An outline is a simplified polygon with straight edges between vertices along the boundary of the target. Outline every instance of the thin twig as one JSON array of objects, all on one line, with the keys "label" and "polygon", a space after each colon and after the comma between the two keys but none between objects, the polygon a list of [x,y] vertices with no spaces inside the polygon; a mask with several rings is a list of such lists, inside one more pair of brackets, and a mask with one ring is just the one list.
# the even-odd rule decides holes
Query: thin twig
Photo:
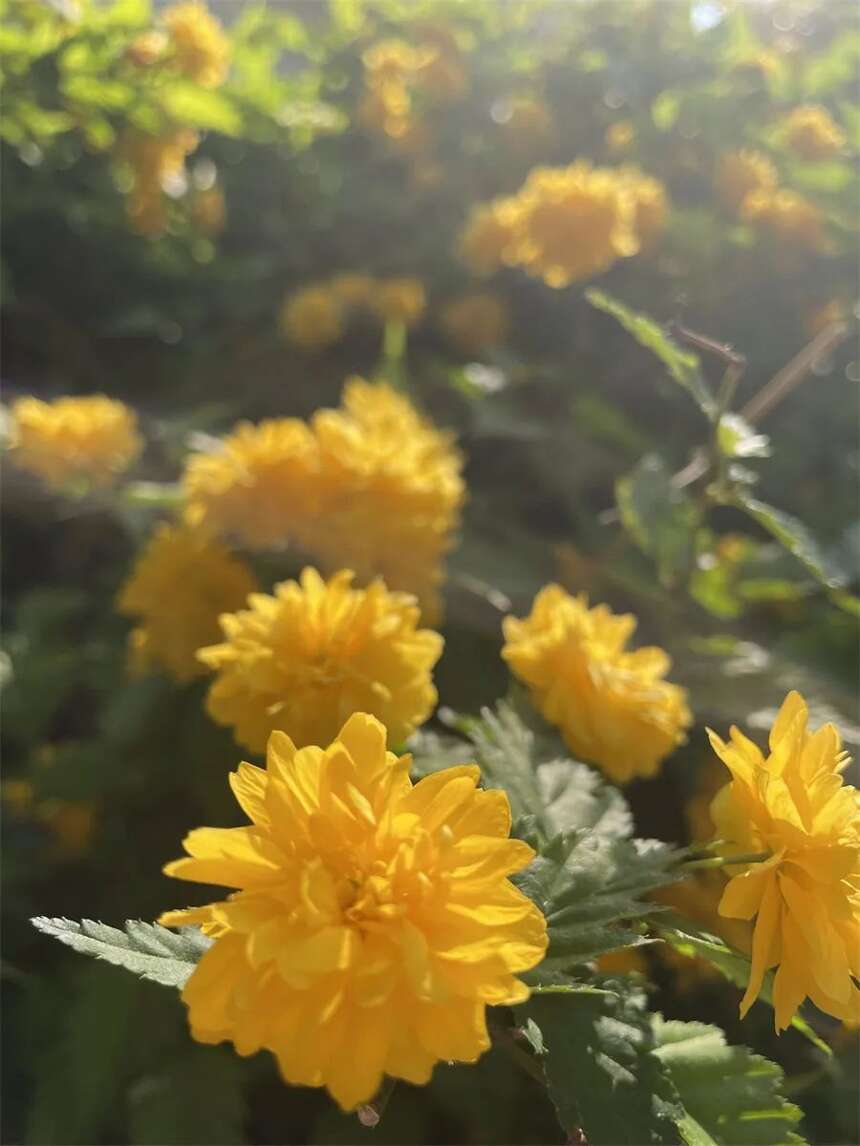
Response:
[{"label": "thin twig", "polygon": [[363,1104],[356,1109],[356,1115],[360,1123],[367,1128],[373,1128],[378,1125],[384,1112],[396,1084],[396,1079],[386,1076],[380,1088],[371,1103]]},{"label": "thin twig", "polygon": [[846,339],[850,328],[846,322],[837,322],[825,328],[805,347],[773,376],[770,380],[747,404],[741,411],[741,417],[751,424],[764,418],[806,379],[817,361],[832,351]]}]

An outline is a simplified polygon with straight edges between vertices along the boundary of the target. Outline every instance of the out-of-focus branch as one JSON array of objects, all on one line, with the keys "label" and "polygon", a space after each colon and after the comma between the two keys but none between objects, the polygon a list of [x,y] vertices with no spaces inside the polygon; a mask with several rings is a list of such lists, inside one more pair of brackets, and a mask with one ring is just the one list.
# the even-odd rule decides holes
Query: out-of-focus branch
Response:
[{"label": "out-of-focus branch", "polygon": [[751,424],[759,421],[771,412],[795,389],[808,377],[816,362],[845,341],[849,333],[849,325],[844,322],[837,322],[825,328],[805,347],[773,376],[769,382],[751,399],[741,411],[741,417]]}]

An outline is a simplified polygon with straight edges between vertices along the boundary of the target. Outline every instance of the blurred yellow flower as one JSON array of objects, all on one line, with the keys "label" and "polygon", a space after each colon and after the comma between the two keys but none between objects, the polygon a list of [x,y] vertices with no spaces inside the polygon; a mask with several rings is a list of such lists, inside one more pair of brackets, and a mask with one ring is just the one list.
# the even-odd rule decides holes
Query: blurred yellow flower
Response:
[{"label": "blurred yellow flower", "polygon": [[430,54],[426,49],[416,48],[401,39],[389,38],[375,43],[366,49],[362,55],[366,81],[370,86],[375,87],[404,81],[415,74],[418,70],[429,59]]},{"label": "blurred yellow flower", "polygon": [[43,825],[53,834],[59,852],[68,856],[76,856],[86,851],[91,841],[95,824],[95,807],[88,801],[71,801],[53,798],[38,800],[32,782],[25,779],[4,779],[0,785],[0,797],[4,806],[4,817],[7,810],[17,819]]},{"label": "blurred yellow flower", "polygon": [[767,156],[757,150],[746,149],[727,153],[721,156],[716,171],[715,184],[718,195],[723,204],[733,212],[737,212],[748,195],[755,191],[773,192],[777,187],[778,177],[776,169]]},{"label": "blurred yellow flower", "polygon": [[491,292],[483,291],[464,294],[445,305],[440,314],[440,323],[448,339],[460,350],[468,354],[480,352],[503,343],[508,333],[510,322],[508,309],[503,299]]},{"label": "blurred yellow flower", "polygon": [[248,610],[220,616],[225,641],[199,651],[199,660],[218,675],[210,687],[206,708],[216,722],[233,727],[237,741],[255,751],[262,751],[272,730],[284,730],[301,746],[329,741],[350,713],[369,710],[387,726],[392,741],[400,743],[429,716],[437,700],[431,672],[442,651],[443,639],[432,630],[418,629],[419,610],[413,596],[389,591],[379,579],[365,589],[352,588],[353,573],[344,569],[325,582],[314,569],[305,568],[298,583],[290,580],[275,586],[274,595],[251,594]]},{"label": "blurred yellow flower", "polygon": [[815,161],[831,158],[843,150],[846,142],[845,134],[835,122],[825,107],[814,104],[805,104],[793,108],[781,125],[779,134],[784,144],[804,160]]},{"label": "blurred yellow flower", "polygon": [[786,698],[771,731],[767,756],[734,726],[728,744],[709,731],[712,746],[733,777],[712,802],[712,817],[726,856],[761,854],[762,860],[729,866],[730,879],[719,905],[720,914],[730,919],[755,920],[750,980],[739,1011],[743,1017],[759,993],[767,969],[777,967],[773,991],[776,1031],[786,1028],[806,996],[823,1011],[845,1021],[860,1022],[860,990],[855,981],[860,975],[860,805],[856,789],[843,784],[840,772],[849,763],[836,728],[828,722],[812,734],[808,729],[808,709],[800,694],[791,691]]},{"label": "blurred yellow flower", "polygon": [[636,973],[647,976],[649,968],[648,963],[643,950],[638,947],[627,947],[604,953],[595,960],[598,971],[603,974],[626,974]]},{"label": "blurred yellow flower", "polygon": [[420,600],[425,619],[438,617],[437,591],[444,575],[443,560],[452,543],[465,493],[461,472],[463,462],[450,434],[441,432],[415,410],[407,398],[384,383],[373,385],[357,378],[347,380],[341,409],[318,411],[312,422],[319,453],[319,509],[316,528],[308,531],[306,546],[329,570],[348,565],[362,583],[380,575],[390,587],[414,593]]},{"label": "blurred yellow flower", "polygon": [[513,198],[504,198],[477,205],[472,211],[460,239],[460,252],[464,261],[476,274],[487,275],[514,261],[517,240],[521,229],[522,209]]},{"label": "blurred yellow flower", "polygon": [[205,527],[217,534],[234,537],[251,549],[283,546],[300,532],[305,521],[315,515],[318,502],[317,491],[318,452],[313,435],[305,423],[295,418],[266,419],[257,424],[243,422],[211,452],[192,454],[187,461],[182,483],[186,499],[186,519],[190,525]]},{"label": "blurred yellow flower", "polygon": [[281,310],[281,327],[287,339],[306,351],[312,352],[320,350],[338,341],[342,335],[342,310],[338,298],[327,285],[315,285],[299,289],[286,297]]},{"label": "blurred yellow flower", "polygon": [[168,46],[168,36],[161,30],[153,29],[139,34],[131,42],[125,52],[125,58],[135,66],[143,68],[150,67],[162,59]]},{"label": "blurred yellow flower", "polygon": [[173,52],[173,59],[177,69],[203,87],[212,88],[219,86],[225,79],[229,68],[230,44],[219,21],[211,14],[205,4],[194,0],[190,0],[165,9],[162,18],[169,35]]},{"label": "blurred yellow flower", "polygon": [[370,301],[370,307],[383,322],[399,322],[409,327],[415,326],[420,320],[426,307],[426,293],[422,282],[417,278],[404,277],[379,280]]},{"label": "blurred yellow flower", "polygon": [[329,747],[296,748],[287,736],[277,732],[269,739],[266,770],[243,763],[231,777],[232,791],[253,825],[230,829],[201,828],[183,841],[188,856],[168,864],[164,871],[175,878],[236,888],[226,900],[161,916],[162,925],[203,924],[215,938],[182,991],[194,1039],[208,1044],[231,1040],[241,1055],[271,1049],[287,1083],[326,1088],[345,1111],[372,1100],[386,1074],[419,1085],[427,1083],[437,1060],[473,1062],[489,1047],[485,1007],[524,1002],[530,991],[515,975],[538,964],[547,949],[546,924],[539,910],[506,877],[526,866],[535,854],[524,842],[509,839],[510,811],[505,793],[478,789],[479,768],[468,764],[442,770],[413,785],[408,777],[410,759],[386,751],[385,729],[371,715],[351,715]]},{"label": "blurred yellow flower", "polygon": [[63,488],[72,483],[84,483],[97,487],[107,487],[130,466],[142,450],[143,442],[138,432],[136,414],[122,402],[100,395],[82,397],[64,397],[47,402],[33,397],[18,398],[11,407],[13,422],[10,457],[20,467],[38,476],[54,488]]},{"label": "blurred yellow flower", "polygon": [[216,185],[211,187],[195,191],[191,196],[190,215],[192,223],[197,230],[209,235],[217,235],[223,231],[226,221],[226,205],[223,190]]},{"label": "blurred yellow flower", "polygon": [[167,216],[163,194],[170,181],[183,179],[186,157],[197,148],[198,140],[197,134],[188,129],[176,129],[158,136],[130,128],[125,131],[117,145],[116,158],[129,168],[132,182],[127,198],[127,212],[132,225],[139,233],[155,238],[167,228]]},{"label": "blurred yellow flower", "polygon": [[505,644],[502,655],[516,676],[528,685],[538,709],[549,722],[559,727],[572,754],[601,768],[612,780],[624,783],[638,776],[655,776],[662,761],[685,738],[684,731],[692,721],[685,690],[664,680],[671,663],[663,649],[647,646],[631,652],[624,648],[637,624],[632,615],[614,615],[604,604],[589,609],[584,594],[574,598],[558,585],[548,585],[536,596],[530,616],[523,620],[510,617],[504,620]]},{"label": "blurred yellow flower", "polygon": [[741,216],[757,227],[764,229],[773,239],[785,245],[813,251],[823,251],[827,245],[824,227],[824,218],[819,208],[802,196],[790,190],[764,190],[751,192],[742,203]]},{"label": "blurred yellow flower", "polygon": [[161,668],[178,681],[183,682],[205,674],[206,670],[196,658],[196,650],[219,638],[219,614],[239,608],[257,586],[251,570],[220,544],[196,529],[162,524],[157,529],[140,555],[130,576],[116,597],[118,611],[139,621],[129,637],[131,671],[142,673]]},{"label": "blurred yellow flower", "polygon": [[636,137],[634,125],[630,120],[625,120],[614,121],[605,131],[605,142],[607,151],[614,157],[626,154],[634,144]]},{"label": "blurred yellow flower", "polygon": [[634,217],[633,226],[639,241],[641,251],[651,251],[657,243],[666,225],[669,207],[669,202],[665,187],[660,181],[643,173],[636,167],[628,166],[619,169],[618,174],[634,200]]},{"label": "blurred yellow flower", "polygon": [[456,100],[464,94],[468,86],[468,79],[458,41],[450,26],[442,23],[431,23],[425,22],[417,28],[422,56],[415,74],[416,86],[437,101],[444,102]]}]

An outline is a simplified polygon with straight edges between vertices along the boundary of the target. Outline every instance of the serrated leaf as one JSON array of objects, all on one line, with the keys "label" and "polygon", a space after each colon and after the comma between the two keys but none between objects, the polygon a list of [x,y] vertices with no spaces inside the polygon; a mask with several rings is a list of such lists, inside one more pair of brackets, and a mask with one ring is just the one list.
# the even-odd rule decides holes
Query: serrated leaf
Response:
[{"label": "serrated leaf", "polygon": [[547,955],[540,968],[545,971],[563,970],[619,947],[637,944],[641,934],[629,924],[661,908],[640,898],[658,887],[674,882],[680,875],[677,869],[682,853],[656,841],[628,840],[601,836],[590,831],[559,834],[514,881],[540,908],[547,920],[549,943]]},{"label": "serrated leaf", "polygon": [[800,1110],[780,1094],[783,1076],[779,1067],[745,1047],[727,1045],[722,1030],[705,1024],[662,1020],[662,1016],[652,1016],[652,1027],[656,1044],[653,1054],[666,1068],[687,1115],[678,1124],[687,1146],[784,1146],[805,1141],[792,1129],[802,1116]]},{"label": "serrated leaf", "polygon": [[827,559],[805,525],[798,519],[754,498],[741,489],[735,493],[734,503],[754,520],[791,553],[817,581],[831,589],[843,588],[848,580],[844,572]]},{"label": "serrated leaf", "polygon": [[677,345],[661,326],[647,315],[634,311],[602,291],[591,289],[585,291],[585,298],[595,307],[615,318],[624,329],[644,347],[652,352],[663,364],[671,378],[688,391],[709,419],[713,419],[716,413],[716,403],[702,374],[698,357],[691,352]]},{"label": "serrated leaf", "polygon": [[244,1129],[246,1113],[243,1091],[243,1072],[241,1062],[225,1049],[190,1045],[177,1058],[137,1081],[129,1096],[129,1139],[133,1146],[199,1146],[204,1143],[214,1146],[238,1146],[247,1141]]},{"label": "serrated leaf", "polygon": [[605,783],[597,773],[585,765],[568,759],[540,759],[545,747],[523,721],[512,704],[502,700],[494,710],[483,708],[480,721],[469,723],[466,730],[481,768],[484,786],[504,789],[509,797],[514,818],[525,833],[534,833],[548,840],[560,832],[587,829],[600,836],[627,837],[632,829],[632,819],[626,801],[618,790]]},{"label": "serrated leaf", "polygon": [[616,501],[623,526],[641,550],[655,560],[661,583],[668,586],[689,573],[694,563],[696,530],[701,523],[701,512],[687,496],[673,485],[669,471],[658,455],[648,455],[628,474],[618,479],[616,486]]},{"label": "serrated leaf", "polygon": [[628,983],[612,980],[617,991],[602,996],[574,995],[557,998],[533,998],[522,1008],[539,1029],[544,1050],[542,1057],[549,1093],[570,1141],[575,1130],[583,1130],[590,1146],[643,1146],[654,1143],[680,1143],[676,1122],[683,1116],[665,1067],[653,1054],[654,1038],[645,1006],[645,992]]},{"label": "serrated leaf", "polygon": [[188,927],[174,932],[155,924],[132,920],[126,922],[124,931],[90,920],[83,920],[79,923],[63,918],[35,917],[31,921],[36,928],[78,951],[127,969],[140,977],[171,987],[182,988],[202,955],[213,942],[196,928]]}]

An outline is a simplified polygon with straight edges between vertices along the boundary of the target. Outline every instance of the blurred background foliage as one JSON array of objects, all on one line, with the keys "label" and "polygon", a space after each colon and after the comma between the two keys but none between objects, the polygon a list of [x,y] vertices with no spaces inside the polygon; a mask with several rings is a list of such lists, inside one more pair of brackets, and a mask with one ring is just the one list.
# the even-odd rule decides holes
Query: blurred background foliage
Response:
[{"label": "blurred background foliage", "polygon": [[[400,1085],[374,1132],[335,1112],[322,1094],[284,1088],[267,1056],[248,1061],[189,1042],[179,1001],[159,988],[55,950],[27,926],[31,914],[150,919],[177,897],[159,872],[190,825],[235,822],[225,779],[240,750],[202,711],[203,686],[125,677],[125,624],[112,602],[190,447],[246,418],[308,414],[337,403],[344,377],[353,373],[397,379],[438,422],[458,432],[470,497],[445,591],[445,652],[436,677],[443,705],[472,712],[509,688],[499,653],[503,613],[522,613],[549,579],[639,616],[641,640],[663,644],[674,657],[673,679],[689,688],[698,725],[658,778],[629,788],[639,833],[684,842],[713,779],[701,729],[736,722],[761,734],[788,688],[803,690],[817,719],[835,719],[856,752],[857,552],[856,172],[860,30],[851,0],[733,4],[711,0],[306,0],[212,4],[227,37],[201,68],[165,54],[159,11],[146,0],[2,0],[1,11],[4,396],[109,393],[136,409],[148,447],[136,467],[137,496],[63,498],[9,467],[4,471],[4,872],[5,1140],[31,1143],[540,1142],[560,1140],[545,1094],[496,1049],[475,1068],[441,1067],[424,1091]],[[659,239],[584,285],[555,290],[511,265],[478,278],[457,246],[475,206],[516,192],[535,166],[563,166],[583,157],[600,166],[632,165],[663,183],[668,206]],[[736,1023],[736,991],[690,960],[647,957],[657,1007],[670,1017],[714,1020],[783,1065],[811,1142],[856,1142],[856,1038],[821,1025],[838,1050],[828,1062],[793,1030],[776,1041],[766,1007]],[[358,312],[328,337],[323,316],[335,275],[419,280],[424,292],[407,317]],[[725,185],[725,156],[758,151],[795,204],[774,223],[743,212]],[[397,123],[374,105],[368,51],[392,39],[421,55],[423,73]],[[839,135],[818,148],[798,146],[784,126],[794,108],[823,108]],[[286,299],[321,285],[325,297],[291,324]],[[297,571],[282,554],[276,566],[256,560],[261,584]]]}]

